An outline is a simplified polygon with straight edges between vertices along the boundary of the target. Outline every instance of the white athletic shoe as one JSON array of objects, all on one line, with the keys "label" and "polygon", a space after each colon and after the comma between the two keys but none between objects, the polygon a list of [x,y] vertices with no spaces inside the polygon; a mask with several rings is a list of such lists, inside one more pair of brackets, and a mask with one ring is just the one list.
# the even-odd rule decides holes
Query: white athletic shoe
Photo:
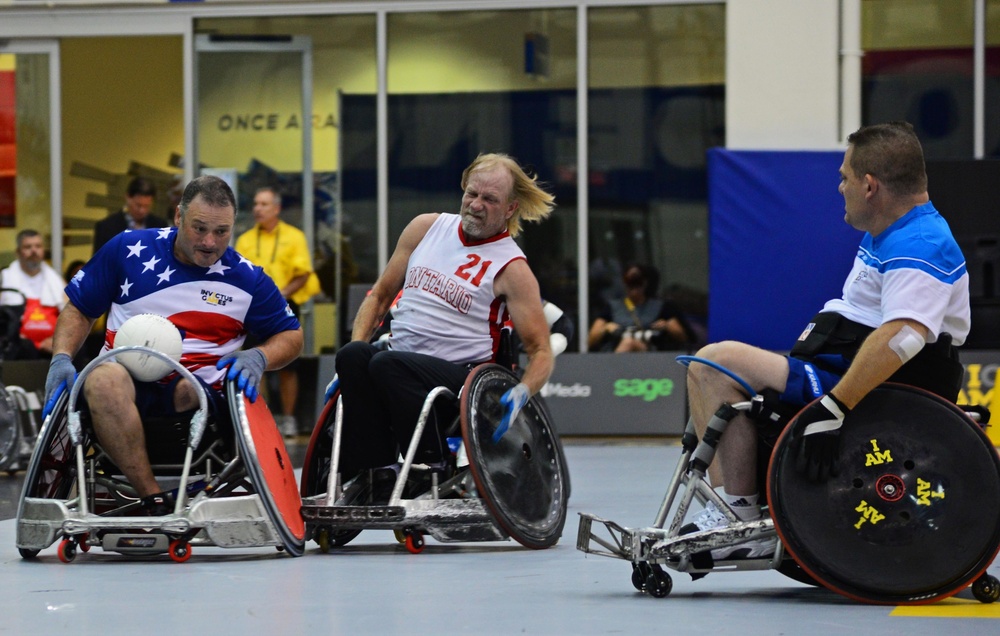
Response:
[{"label": "white athletic shoe", "polygon": [[298,425],[294,416],[288,415],[279,416],[278,425],[284,437],[289,438],[294,437],[298,435]]},{"label": "white athletic shoe", "polygon": [[[776,536],[763,538],[753,539],[740,543],[715,549],[711,552],[713,560],[722,560],[734,558],[763,558],[774,554],[777,543]],[[730,521],[711,501],[706,504],[706,508],[691,521],[699,532],[729,526]]]}]

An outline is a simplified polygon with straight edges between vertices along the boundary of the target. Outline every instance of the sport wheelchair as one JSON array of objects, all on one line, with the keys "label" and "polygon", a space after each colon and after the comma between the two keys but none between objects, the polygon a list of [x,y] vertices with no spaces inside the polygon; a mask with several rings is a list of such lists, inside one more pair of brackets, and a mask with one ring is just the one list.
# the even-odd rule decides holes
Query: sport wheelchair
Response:
[{"label": "sport wheelchair", "polygon": [[[31,559],[58,540],[58,558],[66,564],[93,547],[129,555],[168,554],[176,563],[189,560],[194,545],[233,548],[273,546],[294,556],[303,554],[305,530],[299,511],[301,504],[293,468],[280,434],[263,399],[251,404],[231,380],[225,384],[229,413],[210,414],[205,389],[186,368],[161,353],[142,346],[118,348],[98,355],[79,375],[71,391],[60,390],[44,422],[27,471],[17,513],[16,543],[22,558]],[[158,482],[174,489],[175,505],[172,514],[151,517],[142,512],[138,495],[99,445],[85,415],[76,410],[82,382],[95,367],[115,355],[132,349],[165,360],[198,390],[199,409],[175,418],[147,418],[144,422],[149,456]]]},{"label": "sport wheelchair", "polygon": [[[840,472],[824,483],[810,483],[795,472],[799,431],[797,417],[792,417],[775,444],[765,478],[770,517],[742,523],[709,484],[706,474],[719,440],[731,420],[742,411],[756,420],[780,424],[788,420],[738,377],[708,360],[680,355],[682,362],[706,362],[739,382],[752,399],[719,408],[700,441],[690,421],[682,438],[682,453],[652,527],[628,528],[591,514],[581,513],[576,547],[583,552],[631,561],[633,587],[658,598],[669,595],[673,582],[662,566],[700,578],[711,572],[775,569],[800,582],[822,586],[858,601],[880,604],[925,604],[950,596],[971,585],[974,597],[988,604],[1000,598],[1000,581],[985,572],[1000,547],[1000,457],[974,416],[988,420],[988,411],[968,412],[929,392],[906,385],[886,383],[874,390],[852,410],[841,432]],[[779,541],[772,557],[712,561],[711,550],[776,535]],[[730,520],[727,527],[692,532],[682,526],[694,499],[703,504],[711,501]]]},{"label": "sport wheelchair", "polygon": [[[302,514],[307,526],[307,537],[315,540],[323,552],[350,542],[364,529],[391,529],[411,554],[423,552],[425,533],[440,542],[497,541],[512,538],[528,548],[541,549],[556,544],[564,527],[570,487],[568,470],[561,444],[539,395],[530,400],[497,444],[491,438],[501,417],[500,396],[519,381],[516,375],[504,366],[490,363],[473,368],[458,396],[445,387],[437,387],[428,394],[387,505],[371,505],[372,473],[368,470],[342,486],[338,472],[343,408],[338,390],[332,391],[310,439],[301,478]],[[418,442],[425,429],[435,400],[457,400],[460,404],[460,416],[452,429],[462,437],[448,439],[453,451],[443,473],[413,462]],[[410,493],[411,479],[420,473],[429,484],[427,491]]]}]

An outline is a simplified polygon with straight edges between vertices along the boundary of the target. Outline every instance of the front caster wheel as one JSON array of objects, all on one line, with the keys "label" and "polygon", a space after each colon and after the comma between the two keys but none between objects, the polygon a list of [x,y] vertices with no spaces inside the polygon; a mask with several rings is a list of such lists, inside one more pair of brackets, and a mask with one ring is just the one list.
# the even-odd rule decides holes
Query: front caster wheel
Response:
[{"label": "front caster wheel", "polygon": [[323,554],[328,554],[331,546],[330,539],[330,533],[329,529],[325,527],[322,527],[317,530],[314,538]]},{"label": "front caster wheel", "polygon": [[64,563],[70,563],[76,558],[76,542],[72,539],[66,538],[61,541],[57,551],[59,559]]},{"label": "front caster wheel", "polygon": [[406,532],[405,543],[406,549],[413,554],[419,554],[423,552],[425,547],[425,543],[422,535],[418,532]]},{"label": "front caster wheel", "polygon": [[631,582],[635,589],[640,592],[643,592],[645,587],[645,583],[650,571],[650,566],[644,562],[642,563],[632,563],[632,569]]},{"label": "front caster wheel", "polygon": [[645,583],[645,591],[652,596],[656,598],[662,598],[667,596],[672,590],[672,578],[658,566],[650,566],[650,570]]},{"label": "front caster wheel", "polygon": [[192,552],[191,546],[184,540],[176,539],[170,542],[168,551],[170,558],[177,563],[181,563],[185,562],[191,558]]},{"label": "front caster wheel", "polygon": [[981,602],[987,604],[992,603],[1000,599],[1000,580],[993,576],[988,574],[983,574],[972,584],[972,591],[975,598]]}]

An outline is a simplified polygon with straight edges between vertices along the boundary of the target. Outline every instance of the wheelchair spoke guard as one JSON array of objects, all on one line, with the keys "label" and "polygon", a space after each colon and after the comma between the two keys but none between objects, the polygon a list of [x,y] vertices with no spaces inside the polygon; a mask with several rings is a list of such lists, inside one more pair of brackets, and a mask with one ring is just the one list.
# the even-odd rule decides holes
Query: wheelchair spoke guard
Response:
[{"label": "wheelchair spoke guard", "polygon": [[925,391],[902,385],[886,384],[873,391],[851,411],[842,429],[838,474],[821,484],[808,482],[795,472],[797,418],[790,423],[775,447],[768,473],[768,492],[776,529],[788,551],[808,573],[832,590],[861,601],[892,604],[931,602],[952,595],[972,583],[991,564],[1000,544],[1000,458],[983,431],[957,407]]},{"label": "wheelchair spoke guard", "polygon": [[518,378],[508,370],[494,363],[477,366],[469,375],[463,388],[461,400],[461,426],[469,458],[471,472],[480,496],[500,526],[513,538],[526,547],[537,549],[550,547],[558,541],[565,523],[568,495],[568,470],[561,451],[561,442],[536,399],[530,400],[498,444],[491,440],[501,418],[500,398],[505,391],[517,384]]},{"label": "wheelchair spoke guard", "polygon": [[305,538],[305,525],[301,515],[301,501],[292,463],[287,452],[281,435],[263,398],[251,403],[236,387],[234,381],[227,381],[226,389],[231,413],[236,425],[236,436],[248,476],[276,528],[289,554],[299,556],[304,552]]}]

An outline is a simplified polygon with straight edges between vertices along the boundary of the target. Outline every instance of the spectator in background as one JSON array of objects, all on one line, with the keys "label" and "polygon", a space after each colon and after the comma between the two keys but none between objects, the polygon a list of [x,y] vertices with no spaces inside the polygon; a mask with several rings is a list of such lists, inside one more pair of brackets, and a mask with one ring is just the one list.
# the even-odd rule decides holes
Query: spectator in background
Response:
[{"label": "spectator in background", "polygon": [[52,356],[52,339],[59,313],[68,301],[64,292],[65,282],[57,271],[44,262],[45,246],[41,234],[34,229],[24,229],[17,236],[17,260],[1,272],[2,287],[15,290],[20,293],[6,291],[0,294],[0,304],[8,306],[23,306],[18,334],[18,347],[10,347],[7,353],[18,359],[34,359]]},{"label": "spectator in background", "polygon": [[[261,187],[255,193],[253,211],[255,226],[237,238],[235,250],[256,265],[260,266],[274,282],[297,318],[301,315],[298,308],[320,291],[319,280],[313,270],[309,248],[304,233],[297,228],[280,220],[282,200],[279,193],[273,187]],[[279,427],[286,438],[298,435],[298,425],[294,415],[299,391],[296,360],[278,371],[282,415],[277,418]]]},{"label": "spectator in background", "polygon": [[609,300],[592,325],[588,337],[588,348],[593,351],[612,351],[616,353],[679,349],[684,348],[695,341],[694,335],[688,327],[681,311],[674,303],[659,299],[657,295],[660,278],[658,270],[651,265],[631,264],[624,270],[623,279],[626,292],[624,298]]},{"label": "spectator in background", "polygon": [[126,230],[167,227],[169,224],[167,220],[151,213],[156,194],[156,189],[152,181],[142,177],[136,177],[129,182],[126,192],[126,204],[122,210],[112,214],[97,223],[94,228],[93,253],[97,252],[102,246],[119,233]]}]

